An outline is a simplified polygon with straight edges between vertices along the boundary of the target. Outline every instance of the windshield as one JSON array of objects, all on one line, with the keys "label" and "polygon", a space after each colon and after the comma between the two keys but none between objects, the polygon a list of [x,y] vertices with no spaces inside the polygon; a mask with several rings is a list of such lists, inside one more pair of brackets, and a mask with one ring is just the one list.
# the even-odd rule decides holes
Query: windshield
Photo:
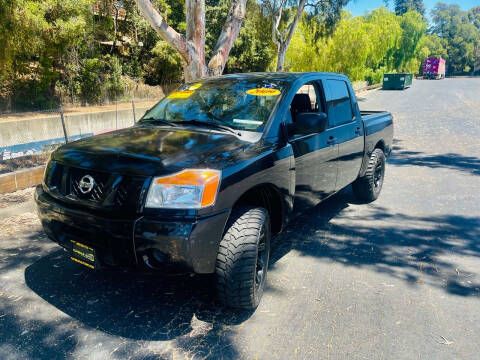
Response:
[{"label": "windshield", "polygon": [[219,124],[239,130],[262,132],[276,103],[284,89],[284,84],[276,80],[272,82],[262,79],[215,79],[185,85],[164,98],[144,115],[141,122],[161,120],[177,123],[192,121]]}]

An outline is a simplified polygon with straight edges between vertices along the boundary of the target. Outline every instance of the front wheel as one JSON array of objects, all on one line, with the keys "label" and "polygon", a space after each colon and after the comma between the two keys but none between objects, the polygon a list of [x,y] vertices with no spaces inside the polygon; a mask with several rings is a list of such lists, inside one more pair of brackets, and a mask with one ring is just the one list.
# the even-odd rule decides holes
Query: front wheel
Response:
[{"label": "front wheel", "polygon": [[372,153],[370,157],[368,166],[364,176],[358,178],[352,185],[355,196],[362,201],[370,202],[376,200],[378,197],[382,188],[384,179],[386,158],[384,152],[380,149],[376,148]]},{"label": "front wheel", "polygon": [[216,262],[216,287],[218,300],[226,306],[247,309],[255,309],[259,303],[264,291],[269,260],[271,231],[268,212],[264,208],[258,207],[236,207],[232,211],[226,231],[220,244]]}]

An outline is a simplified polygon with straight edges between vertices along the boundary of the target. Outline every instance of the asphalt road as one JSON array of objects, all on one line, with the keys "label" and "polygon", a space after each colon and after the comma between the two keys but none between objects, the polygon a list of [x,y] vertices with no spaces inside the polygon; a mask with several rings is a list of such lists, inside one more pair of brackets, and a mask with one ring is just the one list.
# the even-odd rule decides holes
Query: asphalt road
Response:
[{"label": "asphalt road", "polygon": [[207,279],[188,275],[112,272],[94,273],[70,261],[58,247],[47,240],[30,208],[25,206],[0,221],[0,359],[62,359],[66,358],[93,359],[233,358],[260,359],[479,359],[480,344],[480,79],[447,79],[439,81],[418,80],[406,91],[372,91],[359,98],[362,110],[390,110],[395,116],[395,148],[388,164],[383,191],[377,202],[366,205],[358,204],[347,189],[299,218],[281,235],[275,239],[266,294],[255,313],[232,312],[215,305]]}]

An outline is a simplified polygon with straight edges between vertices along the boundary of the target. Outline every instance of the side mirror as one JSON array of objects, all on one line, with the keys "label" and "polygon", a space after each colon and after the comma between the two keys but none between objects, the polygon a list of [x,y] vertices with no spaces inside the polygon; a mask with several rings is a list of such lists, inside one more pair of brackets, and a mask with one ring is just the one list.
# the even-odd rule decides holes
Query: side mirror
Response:
[{"label": "side mirror", "polygon": [[314,133],[319,133],[323,132],[327,128],[328,122],[327,114],[322,112],[318,113],[307,112],[303,113],[300,113],[296,115],[295,121],[292,125],[291,130],[292,130],[291,135],[299,134],[304,135]]}]

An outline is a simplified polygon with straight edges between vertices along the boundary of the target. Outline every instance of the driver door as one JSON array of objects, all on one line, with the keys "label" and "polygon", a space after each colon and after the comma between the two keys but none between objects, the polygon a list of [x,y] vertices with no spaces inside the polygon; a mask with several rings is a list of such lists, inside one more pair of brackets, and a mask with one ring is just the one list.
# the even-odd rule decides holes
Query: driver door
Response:
[{"label": "driver door", "polygon": [[[302,211],[317,204],[323,199],[335,192],[337,176],[337,165],[339,153],[339,148],[331,127],[329,118],[329,126],[323,133],[313,133],[305,135],[289,135],[289,141],[293,149],[295,165],[295,192],[294,209],[297,211]],[[287,129],[295,125],[295,116],[300,113],[305,112],[322,112],[327,113],[326,104],[320,82],[314,81],[302,85],[294,97],[290,106],[290,110],[286,117]]]}]

